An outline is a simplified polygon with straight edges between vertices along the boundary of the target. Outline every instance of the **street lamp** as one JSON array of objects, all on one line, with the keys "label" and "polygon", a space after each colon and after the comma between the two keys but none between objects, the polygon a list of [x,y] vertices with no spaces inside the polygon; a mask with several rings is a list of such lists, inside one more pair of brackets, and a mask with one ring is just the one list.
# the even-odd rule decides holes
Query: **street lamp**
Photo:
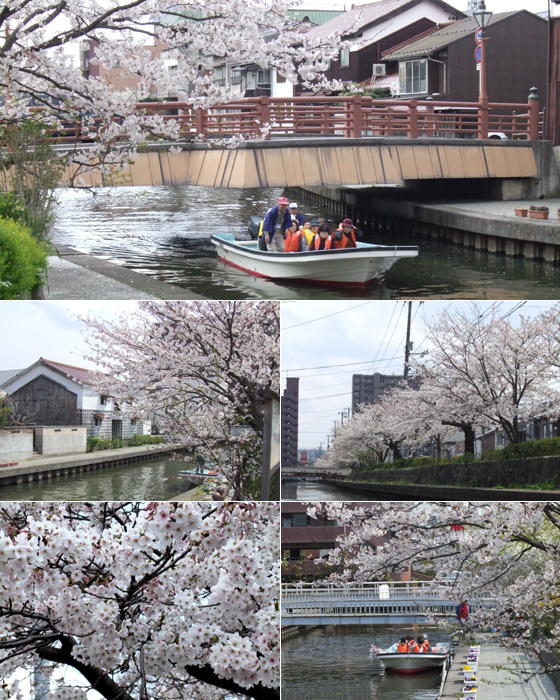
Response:
[{"label": "street lamp", "polygon": [[487,38],[484,31],[490,22],[492,16],[492,12],[487,10],[484,0],[479,0],[478,9],[472,13],[481,31],[480,82],[479,109],[480,107],[479,138],[488,138],[488,102],[486,72],[485,45]]}]

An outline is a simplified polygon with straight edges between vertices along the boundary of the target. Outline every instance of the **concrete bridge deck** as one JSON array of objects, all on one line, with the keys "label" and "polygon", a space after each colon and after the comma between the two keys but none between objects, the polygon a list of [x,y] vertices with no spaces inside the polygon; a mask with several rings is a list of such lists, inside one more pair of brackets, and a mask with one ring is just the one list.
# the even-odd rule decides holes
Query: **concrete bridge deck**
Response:
[{"label": "concrete bridge deck", "polygon": [[[406,181],[448,179],[504,179],[537,178],[540,172],[537,163],[542,142],[428,138],[384,137],[282,139],[271,141],[247,141],[232,149],[189,143],[175,144],[181,152],[170,152],[172,145],[155,145],[150,151],[138,153],[126,170],[115,177],[96,171],[79,175],[88,187],[107,186],[194,185],[225,188],[344,186],[404,185]],[[64,179],[69,182],[77,172],[77,167],[69,167]]]}]

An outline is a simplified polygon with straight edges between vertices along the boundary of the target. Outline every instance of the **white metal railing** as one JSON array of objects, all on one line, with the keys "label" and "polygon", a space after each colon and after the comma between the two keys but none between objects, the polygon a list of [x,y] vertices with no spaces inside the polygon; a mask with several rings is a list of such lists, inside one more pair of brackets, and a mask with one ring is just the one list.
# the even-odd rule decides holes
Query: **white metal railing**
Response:
[{"label": "white metal railing", "polygon": [[[376,582],[357,584],[343,587],[331,585],[318,586],[313,584],[282,584],[282,601],[336,600],[340,601],[377,600],[411,600],[420,598],[424,599],[443,600],[455,599],[456,595],[451,586],[443,584],[436,585],[432,582],[411,581],[407,582]],[[474,598],[489,598],[490,594],[482,594],[470,596]]]}]

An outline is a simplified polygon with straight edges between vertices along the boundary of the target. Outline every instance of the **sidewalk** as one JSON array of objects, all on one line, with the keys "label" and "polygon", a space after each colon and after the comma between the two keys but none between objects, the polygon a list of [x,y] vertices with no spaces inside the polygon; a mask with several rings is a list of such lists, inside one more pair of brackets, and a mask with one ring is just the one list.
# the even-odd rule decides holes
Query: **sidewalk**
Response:
[{"label": "sidewalk", "polygon": [[108,300],[113,299],[153,300],[160,299],[173,300],[205,298],[190,291],[167,283],[91,255],[87,255],[66,246],[57,246],[58,256],[49,256],[47,280],[43,290],[45,299],[53,300],[60,299],[64,300],[77,299]]},{"label": "sidewalk", "polygon": [[[540,666],[537,662],[531,660],[523,653],[502,647],[497,644],[487,644],[482,642],[477,674],[478,684],[477,700],[558,700],[559,696],[551,679],[546,675],[537,675],[533,677],[526,683],[520,683],[516,678],[515,669],[532,672]],[[467,659],[468,647],[461,645],[458,650],[448,676],[440,700],[456,700],[460,695],[463,685],[463,668]],[[501,666],[499,670],[490,666]],[[508,673],[507,668],[511,668],[512,672]]]},{"label": "sidewalk", "polygon": [[429,207],[462,210],[480,214],[483,213],[498,216],[508,217],[513,219],[518,222],[522,222],[531,224],[538,226],[542,225],[543,221],[526,217],[515,217],[514,208],[529,208],[530,205],[545,206],[550,207],[549,219],[544,222],[548,224],[553,223],[560,227],[560,220],[558,220],[557,211],[560,207],[560,199],[548,199],[540,200],[536,199],[534,200],[488,201],[464,202],[442,202],[435,205],[430,204],[422,205]]}]

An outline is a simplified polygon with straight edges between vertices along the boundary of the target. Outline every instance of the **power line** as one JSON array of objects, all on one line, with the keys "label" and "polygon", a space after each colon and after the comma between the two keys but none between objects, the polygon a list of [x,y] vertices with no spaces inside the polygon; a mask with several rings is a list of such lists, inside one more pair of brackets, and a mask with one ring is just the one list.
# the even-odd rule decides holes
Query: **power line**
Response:
[{"label": "power line", "polygon": [[350,311],[354,311],[361,307],[375,302],[375,300],[372,300],[359,305],[360,306],[355,306],[336,312],[327,315],[316,319],[314,319],[287,327],[281,329],[283,332],[288,330],[315,322],[343,313]]},{"label": "power line", "polygon": [[329,398],[351,394],[351,390],[345,392],[332,395],[321,396],[309,398],[300,399],[299,402],[321,400],[319,399]]},{"label": "power line", "polygon": [[[362,361],[349,363],[337,364],[323,366],[319,366],[303,368],[290,368],[280,370],[283,372],[292,372],[309,371],[317,369],[322,369],[340,367],[353,366],[366,364],[367,365],[372,364],[373,360]],[[382,358],[376,362],[383,362],[389,358]],[[394,355],[390,360],[395,359]]]}]

